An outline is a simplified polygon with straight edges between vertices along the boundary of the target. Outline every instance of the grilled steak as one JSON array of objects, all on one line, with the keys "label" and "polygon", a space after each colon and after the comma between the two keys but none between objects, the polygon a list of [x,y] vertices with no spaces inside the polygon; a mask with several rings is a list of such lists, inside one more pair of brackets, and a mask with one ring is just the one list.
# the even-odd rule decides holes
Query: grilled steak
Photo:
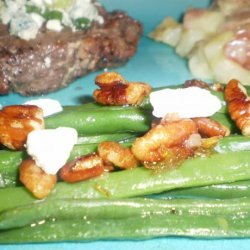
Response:
[{"label": "grilled steak", "polygon": [[10,92],[17,92],[23,95],[36,95],[51,92],[67,86],[71,82],[78,77],[85,75],[90,72],[105,68],[115,67],[126,63],[135,53],[139,39],[142,33],[142,26],[138,21],[134,20],[125,13],[120,11],[108,13],[102,8],[101,12],[105,20],[103,24],[93,23],[89,29],[83,31],[73,32],[69,29],[65,29],[60,32],[55,32],[43,29],[35,39],[27,41],[9,34],[6,26],[0,24],[0,94],[6,94]]}]

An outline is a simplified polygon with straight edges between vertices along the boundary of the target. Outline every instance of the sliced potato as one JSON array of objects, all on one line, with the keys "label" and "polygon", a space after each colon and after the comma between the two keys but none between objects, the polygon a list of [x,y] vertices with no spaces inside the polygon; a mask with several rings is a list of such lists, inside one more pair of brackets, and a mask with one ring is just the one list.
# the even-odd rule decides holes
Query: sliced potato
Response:
[{"label": "sliced potato", "polygon": [[218,29],[222,24],[224,20],[224,16],[218,11],[211,10],[205,9],[189,9],[184,16],[183,23],[184,27],[187,29],[192,29],[199,30],[207,34],[211,34],[217,31]]},{"label": "sliced potato", "polygon": [[233,39],[234,35],[230,30],[226,32],[222,33],[215,36],[211,39],[207,40],[204,44],[197,49],[190,58],[189,63],[190,70],[192,74],[196,77],[204,79],[204,78],[209,79],[214,79],[219,82],[226,83],[230,80],[234,78],[239,80],[245,85],[250,85],[250,72],[242,67],[238,64],[231,60],[226,57],[224,53],[224,47],[226,43]]},{"label": "sliced potato", "polygon": [[149,37],[153,38],[155,40],[160,42],[165,43],[173,47],[175,47],[179,41],[182,33],[182,25],[177,22],[172,18],[171,17],[167,17],[158,25],[154,31],[149,34]]},{"label": "sliced potato", "polygon": [[176,53],[183,57],[187,57],[197,43],[198,42],[205,39],[208,36],[202,30],[194,29],[185,29],[183,32],[180,40],[176,47]]},{"label": "sliced potato", "polygon": [[188,65],[191,72],[194,77],[201,79],[209,79],[209,80],[214,78],[212,69],[211,69],[206,57],[202,46],[198,46],[191,54],[189,58]]},{"label": "sliced potato", "polygon": [[[176,48],[176,53],[182,57],[187,58],[190,71],[194,77],[201,79],[211,80],[225,83],[234,77],[246,85],[250,85],[250,72],[248,68],[248,58],[242,64],[242,58],[247,58],[248,53],[249,35],[249,20],[250,0],[214,0],[210,7],[203,9],[193,8],[189,9],[184,13],[183,22],[179,23],[171,18],[167,17],[163,21],[149,36],[157,41],[163,42]],[[226,48],[235,41],[239,43],[240,39],[245,41],[245,45],[236,46],[229,51],[238,57],[231,58],[228,54]],[[239,32],[239,27],[241,27],[241,37],[240,38],[236,37]],[[243,32],[246,36],[242,38]]]},{"label": "sliced potato", "polygon": [[209,63],[213,71],[214,78],[218,81],[225,83],[232,79],[236,79],[243,83],[245,85],[250,85],[250,71],[240,66],[240,65],[233,61],[227,58],[224,53],[224,46],[226,42],[230,41],[233,35],[232,32],[228,31],[217,36],[206,45],[204,49],[204,52]]}]

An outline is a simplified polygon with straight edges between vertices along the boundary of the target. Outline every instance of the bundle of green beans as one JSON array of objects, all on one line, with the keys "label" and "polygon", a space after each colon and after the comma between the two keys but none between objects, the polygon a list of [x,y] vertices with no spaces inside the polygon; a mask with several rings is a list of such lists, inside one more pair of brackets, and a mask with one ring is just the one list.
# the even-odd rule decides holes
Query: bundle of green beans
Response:
[{"label": "bundle of green beans", "polygon": [[[84,105],[74,106],[66,106],[62,112],[45,119],[45,127],[49,129],[52,128],[56,128],[62,126],[75,128],[77,131],[79,136],[78,143],[73,150],[70,159],[95,151],[98,143],[108,140],[121,142],[129,140],[147,131],[150,127],[151,121],[152,121],[151,110],[145,109],[138,107],[109,107],[101,106],[95,103],[89,103]],[[5,187],[18,185],[18,168],[21,162],[26,156],[25,152],[15,152],[8,150],[0,150],[0,187]]]},{"label": "bundle of green beans", "polygon": [[[73,184],[59,182],[49,196],[42,201],[38,201],[22,186],[18,182],[18,167],[20,163],[26,156],[25,152],[16,152],[5,150],[0,151],[0,213],[0,243],[46,242],[61,241],[108,239],[137,239],[170,235],[200,237],[250,237],[250,204],[249,191],[245,192],[250,184],[250,139],[240,135],[228,115],[226,105],[212,117],[228,127],[236,134],[220,140],[211,156],[195,158],[184,161],[180,167],[166,171],[155,171],[147,169],[142,166],[134,169],[112,172],[90,180]],[[55,128],[61,126],[67,126],[76,128],[80,137],[78,143],[74,148],[69,159],[95,151],[99,142],[106,140],[115,140],[129,146],[136,136],[143,134],[149,129],[152,119],[150,104],[146,98],[140,107],[104,107],[94,103],[65,107],[63,112],[45,119],[46,128]],[[223,102],[223,95],[217,93]]]},{"label": "bundle of green beans", "polygon": [[250,237],[250,198],[245,198],[230,200],[193,200],[181,199],[163,200],[155,199],[135,198],[133,199],[99,200],[73,199],[64,199],[49,201],[43,201],[39,203],[25,206],[6,211],[0,215],[0,243],[13,243],[13,241],[18,243],[29,242],[48,242],[111,239],[142,239],[163,236],[187,236],[207,238],[216,237]]}]

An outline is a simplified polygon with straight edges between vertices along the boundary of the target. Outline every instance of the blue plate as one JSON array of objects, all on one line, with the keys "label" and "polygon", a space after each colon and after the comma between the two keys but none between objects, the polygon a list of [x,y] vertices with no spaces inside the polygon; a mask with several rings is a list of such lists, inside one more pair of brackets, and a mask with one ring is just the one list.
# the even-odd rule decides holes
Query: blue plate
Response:
[{"label": "blue plate", "polygon": [[[173,49],[162,44],[156,43],[148,38],[147,35],[165,16],[172,16],[177,19],[181,17],[182,13],[189,7],[203,7],[208,6],[210,0],[155,0],[151,1],[147,0],[100,0],[108,10],[119,9],[125,10],[132,16],[142,22],[144,27],[144,35],[140,42],[137,53],[125,66],[114,69],[119,72],[127,79],[133,81],[143,81],[148,83],[155,87],[166,85],[171,85],[181,83],[193,77],[188,71],[186,61],[178,57],[175,53]],[[78,243],[33,244],[11,245],[1,245],[0,250],[25,250],[58,249],[62,250],[71,249],[78,250],[82,249],[89,250],[95,250],[99,249],[106,250],[129,250],[142,249],[146,250],[153,249],[172,249],[187,249],[185,250],[201,249],[205,250],[210,249],[250,249],[250,239],[215,239],[211,240],[176,237],[167,237],[165,238],[152,239],[143,241],[102,241]],[[95,88],[94,81],[95,76],[101,72],[96,72],[77,80],[67,88],[50,94],[42,96],[59,100],[64,105],[80,104],[84,102],[85,98],[91,95]],[[23,97],[14,93],[9,95],[0,97],[0,106],[15,104],[20,104],[35,97]]]}]

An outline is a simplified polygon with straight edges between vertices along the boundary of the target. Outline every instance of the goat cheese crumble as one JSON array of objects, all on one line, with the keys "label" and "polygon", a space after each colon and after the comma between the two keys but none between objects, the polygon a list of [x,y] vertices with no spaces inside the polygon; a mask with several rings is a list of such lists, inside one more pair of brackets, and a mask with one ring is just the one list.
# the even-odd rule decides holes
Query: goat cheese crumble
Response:
[{"label": "goat cheese crumble", "polygon": [[73,147],[77,142],[78,137],[77,132],[75,129],[67,127],[61,127],[54,129],[50,129],[34,130],[28,134],[26,145],[27,151],[30,156],[31,156],[38,166],[42,168],[47,174],[56,174],[61,167],[65,164],[70,155],[70,153]]},{"label": "goat cheese crumble", "polygon": [[63,109],[59,101],[52,99],[46,98],[48,99],[44,99],[40,98],[42,99],[31,100],[24,103],[26,105],[35,105],[42,109],[44,117],[50,116],[50,115],[61,112]]},{"label": "goat cheese crumble", "polygon": [[188,87],[190,88],[169,89],[165,89],[153,92],[150,95],[150,101],[153,107],[153,114],[155,117],[162,118],[169,114],[176,114],[180,118],[184,118],[207,117],[211,116],[215,113],[221,108],[222,104],[218,97],[212,95],[210,91],[197,87]]}]

